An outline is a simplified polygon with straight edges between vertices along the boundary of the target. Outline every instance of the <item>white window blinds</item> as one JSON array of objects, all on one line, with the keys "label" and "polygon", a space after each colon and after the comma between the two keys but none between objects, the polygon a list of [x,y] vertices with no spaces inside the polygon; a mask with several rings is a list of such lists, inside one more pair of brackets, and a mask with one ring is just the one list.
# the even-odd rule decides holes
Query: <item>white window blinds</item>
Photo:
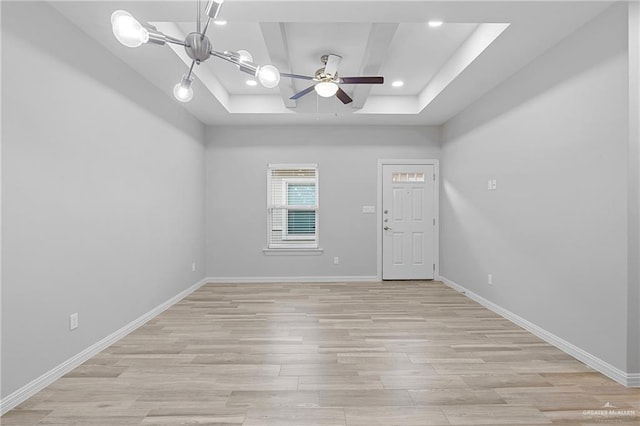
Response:
[{"label": "white window blinds", "polygon": [[318,171],[316,165],[269,165],[267,175],[268,183],[268,247],[273,249],[282,248],[318,248]]}]

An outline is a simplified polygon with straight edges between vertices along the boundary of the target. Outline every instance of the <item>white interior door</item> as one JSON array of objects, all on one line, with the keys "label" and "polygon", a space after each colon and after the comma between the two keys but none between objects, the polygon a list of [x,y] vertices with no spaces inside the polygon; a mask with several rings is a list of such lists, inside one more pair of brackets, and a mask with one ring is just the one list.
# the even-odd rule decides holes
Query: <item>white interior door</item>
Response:
[{"label": "white interior door", "polygon": [[382,228],[382,278],[386,280],[405,279],[433,279],[435,267],[435,198],[434,165],[396,165],[384,164],[382,168]]}]

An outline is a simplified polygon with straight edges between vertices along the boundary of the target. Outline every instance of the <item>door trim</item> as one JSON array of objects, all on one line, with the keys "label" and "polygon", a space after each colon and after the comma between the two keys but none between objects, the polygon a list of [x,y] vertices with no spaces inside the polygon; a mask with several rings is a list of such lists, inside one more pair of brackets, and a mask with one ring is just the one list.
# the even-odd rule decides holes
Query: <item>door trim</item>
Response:
[{"label": "door trim", "polygon": [[439,276],[439,227],[440,223],[439,216],[439,160],[433,159],[413,159],[409,160],[403,159],[379,159],[377,167],[377,213],[376,217],[377,237],[377,279],[382,282],[382,255],[383,251],[382,246],[382,203],[383,187],[382,189],[383,180],[382,173],[383,165],[433,165],[435,177],[434,192],[434,215],[436,223],[434,229],[434,261],[435,265],[434,280],[437,280]]}]

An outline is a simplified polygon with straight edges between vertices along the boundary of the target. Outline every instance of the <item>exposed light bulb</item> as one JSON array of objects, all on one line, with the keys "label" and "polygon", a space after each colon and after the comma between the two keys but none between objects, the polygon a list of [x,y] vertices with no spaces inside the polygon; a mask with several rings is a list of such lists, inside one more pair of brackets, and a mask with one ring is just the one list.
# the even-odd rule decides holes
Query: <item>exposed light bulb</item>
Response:
[{"label": "exposed light bulb", "polygon": [[240,57],[240,61],[243,62],[253,62],[253,58],[250,52],[249,52],[245,50],[238,50],[237,53]]},{"label": "exposed light bulb", "polygon": [[210,0],[207,4],[205,11],[206,15],[212,19],[217,19],[222,5],[223,4],[223,0]]},{"label": "exposed light bulb", "polygon": [[149,32],[130,14],[123,10],[115,10],[111,16],[112,30],[114,35],[119,42],[125,46],[133,48],[141,45],[149,41]]},{"label": "exposed light bulb", "polygon": [[174,86],[173,92],[174,96],[178,101],[183,102],[189,102],[193,98],[193,94],[192,83],[193,80],[185,75],[182,78],[180,82]]},{"label": "exposed light bulb", "polygon": [[339,88],[337,84],[333,82],[329,81],[324,81],[326,82],[321,82],[316,84],[314,88],[316,92],[319,96],[327,98],[335,95]]},{"label": "exposed light bulb", "polygon": [[279,83],[280,79],[280,74],[278,70],[275,66],[271,65],[266,65],[260,67],[258,71],[258,78],[262,85],[267,88],[272,88],[276,87]]}]

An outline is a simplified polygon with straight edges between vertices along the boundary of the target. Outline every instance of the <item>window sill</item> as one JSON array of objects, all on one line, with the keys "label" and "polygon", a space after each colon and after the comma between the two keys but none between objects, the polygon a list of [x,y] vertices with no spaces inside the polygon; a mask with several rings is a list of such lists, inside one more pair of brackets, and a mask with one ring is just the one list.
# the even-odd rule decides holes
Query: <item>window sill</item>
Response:
[{"label": "window sill", "polygon": [[264,254],[270,256],[295,256],[299,255],[306,256],[321,255],[325,251],[321,248],[266,248],[262,250]]}]

